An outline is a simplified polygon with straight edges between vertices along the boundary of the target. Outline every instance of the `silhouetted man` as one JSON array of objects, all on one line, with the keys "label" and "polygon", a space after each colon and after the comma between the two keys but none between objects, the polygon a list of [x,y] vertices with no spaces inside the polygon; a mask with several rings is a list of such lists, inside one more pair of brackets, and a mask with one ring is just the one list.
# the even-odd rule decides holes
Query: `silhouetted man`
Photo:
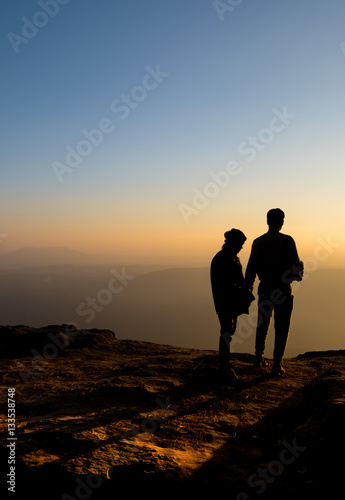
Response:
[{"label": "silhouetted man", "polygon": [[240,230],[232,229],[224,234],[225,242],[221,250],[212,259],[210,272],[211,276],[211,284],[214,303],[220,324],[219,355],[219,366],[221,375],[231,382],[236,382],[238,378],[234,369],[230,361],[230,345],[231,339],[236,330],[237,318],[239,314],[237,300],[237,291],[239,286],[244,286],[244,278],[240,261],[237,255],[242,248],[247,237]]},{"label": "silhouetted man", "polygon": [[258,320],[256,333],[255,354],[255,366],[259,367],[266,364],[263,359],[263,355],[272,314],[274,310],[275,339],[272,374],[281,375],[284,371],[281,363],[287,342],[293,305],[293,298],[291,284],[293,280],[301,281],[303,274],[303,264],[299,258],[294,240],[291,236],[280,233],[284,221],[285,213],[277,207],[268,211],[267,216],[268,232],[254,240],[245,275],[246,284],[252,289],[257,274],[260,281],[258,292]]}]

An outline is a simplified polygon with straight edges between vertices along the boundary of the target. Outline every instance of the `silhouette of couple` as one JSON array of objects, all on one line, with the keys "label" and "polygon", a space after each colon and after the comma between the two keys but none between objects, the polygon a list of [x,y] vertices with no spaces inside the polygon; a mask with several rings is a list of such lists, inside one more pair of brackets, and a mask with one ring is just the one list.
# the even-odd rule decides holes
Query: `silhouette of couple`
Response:
[{"label": "silhouette of couple", "polygon": [[293,306],[293,298],[291,284],[294,280],[300,281],[303,276],[303,264],[300,260],[293,238],[280,232],[284,222],[285,214],[280,208],[268,210],[267,217],[268,231],[253,241],[247,268],[244,276],[238,254],[247,238],[240,229],[232,229],[224,234],[225,240],[223,247],[213,258],[211,264],[211,285],[215,308],[220,324],[219,355],[219,367],[222,378],[230,382],[237,382],[238,378],[230,359],[230,343],[236,329],[238,315],[248,314],[250,305],[255,298],[251,292],[257,275],[259,279],[258,296],[258,314],[255,345],[255,357],[254,366],[258,368],[267,364],[263,357],[268,331],[274,310],[275,343],[274,347],[272,375],[279,376],[284,372],[282,361],[288,337],[290,322]]}]

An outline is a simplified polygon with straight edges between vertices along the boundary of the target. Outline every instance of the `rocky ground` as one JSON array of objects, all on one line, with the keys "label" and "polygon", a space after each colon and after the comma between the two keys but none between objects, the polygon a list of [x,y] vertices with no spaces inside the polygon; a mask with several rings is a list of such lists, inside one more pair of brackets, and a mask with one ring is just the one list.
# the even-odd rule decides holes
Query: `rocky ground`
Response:
[{"label": "rocky ground", "polygon": [[[63,324],[41,329],[25,327],[0,327],[2,412],[1,491],[7,491],[5,474],[10,473],[11,444],[15,444],[15,493],[11,498],[23,498],[70,499],[114,499],[119,494],[139,494],[149,498],[160,498],[167,495],[224,492],[229,499],[246,500],[258,498],[289,499],[329,497],[342,487],[345,438],[345,351],[316,352],[285,360],[285,375],[277,378],[270,377],[270,365],[257,371],[252,367],[253,357],[248,354],[235,354],[233,362],[241,380],[237,386],[227,385],[218,378],[217,352],[196,350],[129,340],[118,340],[110,330],[75,331]],[[15,442],[9,439],[7,390],[14,388],[10,399],[15,400]]]}]

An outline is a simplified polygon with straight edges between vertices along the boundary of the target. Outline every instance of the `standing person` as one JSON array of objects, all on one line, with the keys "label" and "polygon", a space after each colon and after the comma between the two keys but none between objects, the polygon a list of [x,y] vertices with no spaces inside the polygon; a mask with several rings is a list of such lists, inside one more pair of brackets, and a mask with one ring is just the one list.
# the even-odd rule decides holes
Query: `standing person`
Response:
[{"label": "standing person", "polygon": [[266,340],[273,311],[274,311],[275,343],[274,347],[272,375],[276,376],[283,374],[282,360],[287,342],[293,305],[293,298],[291,284],[293,280],[301,281],[303,274],[303,264],[299,258],[295,243],[292,237],[281,233],[280,231],[284,223],[285,214],[280,208],[268,210],[267,216],[268,232],[254,240],[245,275],[246,284],[252,290],[255,279],[257,274],[260,281],[258,292],[258,317],[255,348],[255,366],[259,367],[266,364],[263,359],[263,355],[265,348]]},{"label": "standing person", "polygon": [[241,264],[237,255],[242,248],[246,238],[242,231],[236,229],[232,229],[224,234],[225,240],[223,247],[212,259],[210,273],[213,298],[216,312],[218,316],[221,328],[220,332],[219,347],[219,367],[222,377],[231,382],[235,382],[239,379],[230,361],[230,345],[231,339],[236,330],[237,318],[238,315],[248,311],[249,304],[243,309],[239,303],[239,290],[245,286],[243,273]]}]

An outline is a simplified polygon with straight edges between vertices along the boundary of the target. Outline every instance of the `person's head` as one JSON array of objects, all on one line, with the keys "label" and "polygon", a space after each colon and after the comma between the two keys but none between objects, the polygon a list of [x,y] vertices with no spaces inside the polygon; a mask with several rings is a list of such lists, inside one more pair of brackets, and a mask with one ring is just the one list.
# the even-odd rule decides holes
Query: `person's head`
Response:
[{"label": "person's head", "polygon": [[273,208],[275,209],[270,209],[267,213],[267,223],[269,227],[269,229],[279,231],[282,227],[284,223],[285,214],[282,210],[278,208]]},{"label": "person's head", "polygon": [[243,245],[247,238],[246,237],[242,231],[234,228],[224,233],[225,242],[224,243],[223,248],[225,248],[231,250],[234,254],[235,255],[242,249]]}]

